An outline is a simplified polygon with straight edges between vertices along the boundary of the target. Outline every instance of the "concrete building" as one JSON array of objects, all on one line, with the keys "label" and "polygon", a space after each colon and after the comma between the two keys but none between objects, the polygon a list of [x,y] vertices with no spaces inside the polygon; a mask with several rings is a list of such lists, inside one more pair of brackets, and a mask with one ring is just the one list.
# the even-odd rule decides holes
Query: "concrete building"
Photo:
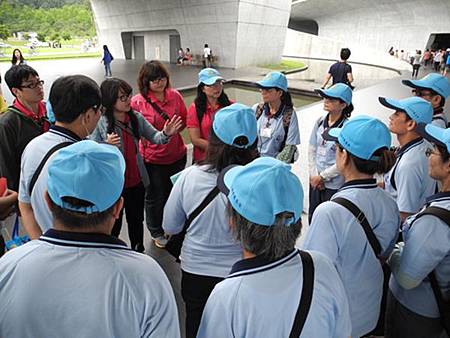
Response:
[{"label": "concrete building", "polygon": [[283,50],[292,1],[288,0],[127,0],[91,0],[95,20],[100,42],[106,43],[115,57],[129,59],[157,59],[165,61],[175,62],[178,49],[189,47],[198,60],[201,56],[204,44],[208,43],[220,66],[235,68],[243,66],[276,62],[280,59]]}]

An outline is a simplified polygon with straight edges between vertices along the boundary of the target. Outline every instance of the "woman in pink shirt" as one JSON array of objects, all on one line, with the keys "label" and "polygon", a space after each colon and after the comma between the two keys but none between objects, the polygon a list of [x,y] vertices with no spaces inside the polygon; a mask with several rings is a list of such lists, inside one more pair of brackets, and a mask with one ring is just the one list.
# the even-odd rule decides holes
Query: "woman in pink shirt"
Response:
[{"label": "woman in pink shirt", "polygon": [[189,107],[187,115],[187,125],[191,141],[194,147],[193,158],[196,163],[205,159],[208,143],[209,133],[216,111],[232,103],[223,90],[223,83],[224,79],[218,71],[212,68],[205,68],[199,72],[198,76],[199,82],[197,89],[197,96],[193,103]]},{"label": "woman in pink shirt", "polygon": [[[184,169],[186,162],[186,147],[179,133],[172,136],[167,144],[152,144],[145,140],[141,140],[140,147],[140,152],[143,157],[150,181],[150,185],[146,188],[145,209],[147,226],[157,247],[164,248],[167,242],[162,226],[163,209],[172,188],[171,176]],[[148,122],[158,130],[162,130],[167,120],[176,115],[181,117],[184,129],[186,121],[186,108],[181,94],[176,90],[171,88],[169,74],[167,70],[160,61],[149,61],[142,65],[138,78],[139,93],[132,98],[131,107],[142,114]]]}]

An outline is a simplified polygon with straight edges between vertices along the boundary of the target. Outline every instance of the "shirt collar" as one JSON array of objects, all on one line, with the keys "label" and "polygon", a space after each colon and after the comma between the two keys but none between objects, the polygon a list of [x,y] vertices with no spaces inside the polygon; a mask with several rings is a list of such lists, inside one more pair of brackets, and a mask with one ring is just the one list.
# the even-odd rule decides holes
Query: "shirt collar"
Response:
[{"label": "shirt collar", "polygon": [[448,191],[445,192],[440,192],[428,197],[426,200],[426,204],[433,202],[437,200],[445,199],[444,200],[450,199],[450,192]]},{"label": "shirt collar", "polygon": [[52,125],[51,127],[50,125],[50,132],[72,139],[76,142],[82,140],[78,135],[68,129],[65,128],[61,126]]},{"label": "shirt collar", "polygon": [[397,153],[397,157],[399,157],[417,145],[424,142],[422,137],[419,137],[409,142],[399,149]]},{"label": "shirt collar", "polygon": [[328,113],[325,118],[323,122],[324,129],[331,128],[337,128],[341,127],[344,121],[345,119],[346,121],[346,116],[343,114],[341,114],[340,118],[336,121],[334,122],[332,126],[329,126],[328,123],[329,113]]},{"label": "shirt collar", "polygon": [[38,239],[52,244],[57,245],[76,247],[106,248],[113,249],[121,249],[130,250],[124,242],[113,236],[104,234],[96,233],[92,233],[72,232],[50,229]]},{"label": "shirt collar", "polygon": [[261,255],[246,259],[241,260],[235,263],[232,267],[230,274],[227,278],[236,277],[243,274],[248,274],[260,272],[260,271],[274,268],[284,263],[299,254],[298,248],[293,250],[287,253],[280,258],[275,260],[271,260]]},{"label": "shirt collar", "polygon": [[352,180],[345,183],[340,189],[341,190],[349,188],[360,188],[367,189],[376,188],[377,186],[376,179],[355,179],[357,180]]},{"label": "shirt collar", "polygon": [[[282,115],[283,111],[284,113],[285,105],[283,104],[281,104],[276,114],[271,117],[273,118],[277,118]],[[270,116],[270,109],[268,104],[266,102],[263,106],[263,110],[265,115],[268,116]]]}]

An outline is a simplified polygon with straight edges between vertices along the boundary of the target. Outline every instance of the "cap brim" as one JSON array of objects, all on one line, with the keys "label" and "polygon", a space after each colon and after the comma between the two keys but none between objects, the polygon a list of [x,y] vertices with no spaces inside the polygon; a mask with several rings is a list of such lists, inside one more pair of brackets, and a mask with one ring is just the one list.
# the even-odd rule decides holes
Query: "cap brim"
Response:
[{"label": "cap brim", "polygon": [[404,112],[406,113],[405,109],[404,108],[398,100],[388,98],[380,97],[378,98],[379,102],[384,106],[391,109]]},{"label": "cap brim", "polygon": [[327,128],[322,134],[322,138],[323,136],[324,140],[338,142],[338,138],[342,128]]},{"label": "cap brim", "polygon": [[428,86],[424,86],[422,81],[420,80],[402,80],[402,84],[403,84],[409,87],[416,89],[433,90]]},{"label": "cap brim", "polygon": [[315,89],[314,91],[322,97],[325,98],[333,99],[337,99],[339,97],[334,97],[327,94],[324,89]]},{"label": "cap brim", "polygon": [[[228,196],[228,195],[230,191],[229,187],[232,180],[230,182],[230,176],[229,178],[230,171],[233,172],[232,169],[236,168],[237,169],[243,166],[235,165],[230,165],[223,169],[219,174],[217,180],[217,186],[221,192]],[[231,176],[234,178],[235,174]],[[227,178],[225,178],[225,175],[227,175]]]},{"label": "cap brim", "polygon": [[269,81],[263,80],[256,82],[256,85],[260,88],[277,88],[281,90],[286,91],[287,89],[281,87]]},{"label": "cap brim", "polygon": [[203,81],[200,82],[206,85],[211,85],[215,84],[218,80],[220,80],[224,81],[225,79],[223,77],[219,76],[215,76],[215,77],[208,78],[207,80]]},{"label": "cap brim", "polygon": [[419,123],[417,127],[416,126],[416,131],[424,138],[428,141],[432,143],[436,144],[445,148],[447,148],[446,144],[440,139],[444,139],[444,133],[446,129],[442,128],[436,126],[431,124]]}]

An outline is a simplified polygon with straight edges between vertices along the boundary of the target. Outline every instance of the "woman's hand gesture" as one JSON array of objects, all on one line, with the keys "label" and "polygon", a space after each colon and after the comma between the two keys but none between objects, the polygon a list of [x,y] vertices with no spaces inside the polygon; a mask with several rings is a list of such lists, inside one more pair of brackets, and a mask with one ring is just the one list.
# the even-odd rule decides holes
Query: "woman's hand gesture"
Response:
[{"label": "woman's hand gesture", "polygon": [[178,115],[174,115],[170,120],[167,120],[164,126],[163,131],[165,135],[170,136],[180,132],[181,131],[183,127],[183,123],[182,119]]}]

